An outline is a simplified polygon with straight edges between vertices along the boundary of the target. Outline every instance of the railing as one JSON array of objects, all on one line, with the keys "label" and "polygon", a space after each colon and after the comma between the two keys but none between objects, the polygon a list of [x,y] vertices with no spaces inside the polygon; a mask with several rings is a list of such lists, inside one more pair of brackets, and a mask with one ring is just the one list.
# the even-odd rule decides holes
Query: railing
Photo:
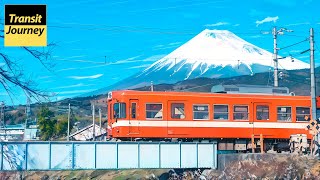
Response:
[{"label": "railing", "polygon": [[136,169],[141,168],[217,168],[217,143],[175,143],[131,142],[0,142],[0,170],[69,170],[92,169],[128,169],[132,168]]}]

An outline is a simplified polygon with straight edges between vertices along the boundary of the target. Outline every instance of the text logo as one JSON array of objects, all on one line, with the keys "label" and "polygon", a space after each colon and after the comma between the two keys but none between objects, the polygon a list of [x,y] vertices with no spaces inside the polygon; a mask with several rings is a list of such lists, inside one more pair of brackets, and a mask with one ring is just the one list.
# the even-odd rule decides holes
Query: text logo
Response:
[{"label": "text logo", "polygon": [[46,5],[5,5],[5,20],[4,45],[7,46],[47,46],[47,29],[46,18],[47,20],[46,13]]}]

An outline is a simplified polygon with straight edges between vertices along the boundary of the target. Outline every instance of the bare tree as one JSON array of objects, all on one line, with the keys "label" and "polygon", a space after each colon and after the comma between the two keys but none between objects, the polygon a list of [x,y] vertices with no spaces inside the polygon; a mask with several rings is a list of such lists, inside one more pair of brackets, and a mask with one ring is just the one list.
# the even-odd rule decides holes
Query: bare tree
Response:
[{"label": "bare tree", "polygon": [[[3,52],[2,52],[0,48],[0,59],[3,61],[4,65],[0,66],[0,82],[2,86],[5,90],[9,96],[12,102],[13,102],[12,96],[15,95],[14,88],[18,88],[22,90],[26,95],[31,97],[38,101],[44,100],[48,100],[51,95],[47,92],[40,89],[37,84],[32,78],[28,78],[21,66],[14,58]],[[40,48],[20,47],[21,51],[25,51],[26,55],[30,55],[33,59],[38,61],[50,72],[54,65],[51,60],[51,55],[54,48],[57,44],[51,43],[46,47]],[[0,39],[4,39],[4,30],[0,28]]]}]

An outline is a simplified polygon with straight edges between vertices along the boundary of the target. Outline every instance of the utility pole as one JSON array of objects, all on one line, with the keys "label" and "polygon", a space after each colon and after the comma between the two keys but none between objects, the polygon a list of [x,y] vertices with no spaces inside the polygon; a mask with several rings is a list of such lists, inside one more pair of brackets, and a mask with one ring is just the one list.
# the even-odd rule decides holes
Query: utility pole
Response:
[{"label": "utility pole", "polygon": [[[278,35],[283,35],[285,31],[286,32],[293,32],[293,30],[289,30],[285,28],[280,28],[278,31],[276,27],[274,27],[272,31],[274,43],[274,51],[273,55],[274,67],[274,87],[278,87],[279,83],[278,78],[278,50],[280,50],[277,46],[277,35],[280,34]],[[281,59],[283,59],[282,57]]]},{"label": "utility pole", "polygon": [[278,66],[277,51],[278,51],[277,46],[277,37],[278,31],[277,33],[276,27],[274,27],[272,32],[273,36],[274,44],[274,52],[273,56],[274,66],[274,87],[278,87]]},{"label": "utility pole", "polygon": [[314,32],[313,28],[310,28],[310,72],[311,78],[310,76],[311,82],[311,96],[312,114],[312,118],[314,119],[318,118],[316,116],[316,94],[315,77],[315,70],[314,53]]},{"label": "utility pole", "polygon": [[94,101],[92,105],[92,109],[93,123],[93,141],[95,141],[95,108]]},{"label": "utility pole", "polygon": [[[316,86],[315,81],[316,83],[315,76],[315,70],[314,53],[314,32],[313,28],[310,28],[310,70],[311,92],[311,103],[312,115],[312,119],[315,120],[317,119],[316,114]],[[314,140],[313,138],[312,141],[316,140],[317,141],[319,142],[319,134],[317,134]],[[318,146],[318,152],[320,155],[319,150],[320,150]],[[315,154],[316,150],[316,148],[314,151]],[[315,146],[317,146],[316,144]]]},{"label": "utility pole", "polygon": [[151,81],[151,91],[154,91],[153,81]]},{"label": "utility pole", "polygon": [[4,104],[2,100],[1,102],[1,117],[0,115],[2,125],[4,129],[3,113],[3,108]]},{"label": "utility pole", "polygon": [[71,107],[70,109],[70,104],[69,102],[68,109],[68,125],[67,129],[68,127],[67,132],[67,141],[71,140],[70,139],[70,115]]},{"label": "utility pole", "polygon": [[25,111],[26,115],[25,126],[25,129],[29,127],[27,127],[28,123],[29,120],[31,115],[30,116],[31,111],[30,107],[31,101],[29,95],[29,93],[27,93],[26,108],[26,113]]},{"label": "utility pole", "polygon": [[[101,133],[102,125],[102,117],[101,108],[99,108],[99,124],[100,130],[99,128],[100,133],[100,137],[101,135],[102,131]],[[100,139],[101,141],[101,138]]]},{"label": "utility pole", "polygon": [[3,122],[4,137],[4,140],[6,140],[6,131],[5,122],[4,107],[4,103],[2,100],[1,105],[1,119]]},{"label": "utility pole", "polygon": [[2,114],[3,116],[3,101],[0,102],[1,103],[1,107],[0,112],[1,113],[0,116],[0,124],[1,130],[4,130],[2,131],[0,131],[0,133],[3,133],[4,131],[5,129],[3,117]]}]

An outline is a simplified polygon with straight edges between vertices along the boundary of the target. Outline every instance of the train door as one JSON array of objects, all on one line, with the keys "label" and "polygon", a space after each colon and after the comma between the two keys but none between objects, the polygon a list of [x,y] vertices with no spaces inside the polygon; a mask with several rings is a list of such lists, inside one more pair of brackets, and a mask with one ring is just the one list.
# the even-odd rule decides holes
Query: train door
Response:
[{"label": "train door", "polygon": [[136,99],[130,99],[129,104],[129,134],[139,134],[139,120],[136,118],[139,116],[138,113],[138,108],[139,108],[138,104],[138,100]]},{"label": "train door", "polygon": [[[265,123],[270,122],[270,104],[268,103],[261,102],[257,103],[253,103],[253,114],[250,119],[250,121],[253,126],[252,130],[252,134],[257,135],[263,134],[263,131],[262,133],[261,128],[255,128],[255,124],[253,123],[258,123],[263,122]],[[262,126],[257,126],[260,127]]]},{"label": "train door", "polygon": [[188,134],[188,129],[190,128],[183,128],[185,127],[181,125],[185,123],[186,123],[186,115],[185,111],[186,107],[185,101],[168,101],[167,108],[167,132],[169,136],[176,135]]}]

